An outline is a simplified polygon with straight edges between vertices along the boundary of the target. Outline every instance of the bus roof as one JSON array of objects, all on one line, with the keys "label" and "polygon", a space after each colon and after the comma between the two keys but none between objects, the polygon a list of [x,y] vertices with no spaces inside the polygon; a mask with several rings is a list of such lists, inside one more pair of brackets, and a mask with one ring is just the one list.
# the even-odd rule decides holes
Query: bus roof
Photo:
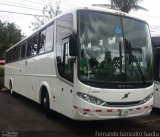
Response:
[{"label": "bus roof", "polygon": [[6,52],[14,47],[20,43],[24,41],[29,38],[29,37],[33,35],[44,28],[50,24],[56,19],[66,14],[73,13],[74,13],[79,10],[83,10],[94,11],[100,11],[108,13],[112,13],[113,14],[127,17],[131,17],[131,18],[139,20],[147,23],[146,21],[141,19],[137,17],[121,11],[117,10],[109,9],[100,7],[90,6],[88,7],[82,7],[74,8],[70,10],[63,12],[53,18],[52,20],[45,24],[30,35],[27,37],[23,39],[8,49]]}]

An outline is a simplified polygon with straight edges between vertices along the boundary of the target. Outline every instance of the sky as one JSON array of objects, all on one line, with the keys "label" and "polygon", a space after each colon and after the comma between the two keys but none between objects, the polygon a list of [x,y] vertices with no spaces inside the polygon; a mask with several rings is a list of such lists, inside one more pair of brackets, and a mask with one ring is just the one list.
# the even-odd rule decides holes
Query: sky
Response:
[{"label": "sky", "polygon": [[[33,15],[42,15],[42,10],[45,5],[52,2],[54,5],[55,1],[55,0],[9,0],[1,0],[0,3],[0,20],[10,22],[14,22],[22,31],[27,37],[29,35],[34,32],[32,30],[30,27],[35,20],[35,18]],[[137,11],[131,11],[130,14],[131,14],[145,20],[149,23],[151,31],[151,33],[159,33],[160,35],[160,10],[159,8],[160,4],[160,0],[143,0],[143,2],[139,5],[147,9],[148,11],[139,10]],[[110,0],[64,0],[60,0],[60,5],[62,12],[75,7],[84,6],[89,6],[93,4],[109,4],[110,2]],[[28,14],[33,14],[31,17],[31,15],[27,15],[11,13],[6,13],[9,11],[10,12],[16,12]],[[6,11],[8,11],[7,12],[3,12]]]}]

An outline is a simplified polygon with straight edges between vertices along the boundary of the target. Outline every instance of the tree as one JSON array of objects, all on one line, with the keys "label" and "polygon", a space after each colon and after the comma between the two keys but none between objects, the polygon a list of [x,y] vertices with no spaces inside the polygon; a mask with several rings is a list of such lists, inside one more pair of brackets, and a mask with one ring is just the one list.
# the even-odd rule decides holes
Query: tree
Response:
[{"label": "tree", "polygon": [[43,7],[42,14],[45,16],[43,17],[35,16],[35,19],[36,21],[32,23],[32,27],[30,27],[31,29],[35,31],[36,30],[42,26],[47,22],[51,20],[52,18],[53,20],[53,17],[57,16],[60,12],[61,14],[60,5],[60,1],[57,1],[56,0],[55,5],[54,7],[52,3],[50,3],[48,4]]},{"label": "tree", "polygon": [[15,24],[16,23],[2,22],[0,19],[0,59],[4,59],[5,55],[5,51],[13,45],[17,43],[19,41],[25,36],[23,34],[22,36],[21,29],[18,28]]},{"label": "tree", "polygon": [[127,13],[133,9],[134,10],[146,10],[146,11],[148,10],[144,8],[139,5],[143,0],[112,0],[114,5],[115,5],[116,8],[122,11]]},{"label": "tree", "polygon": [[131,11],[132,9],[135,10],[144,10],[148,11],[148,10],[144,8],[139,5],[143,0],[111,0],[111,4],[95,4],[92,6],[98,6],[105,7],[117,10],[120,10],[127,13]]}]

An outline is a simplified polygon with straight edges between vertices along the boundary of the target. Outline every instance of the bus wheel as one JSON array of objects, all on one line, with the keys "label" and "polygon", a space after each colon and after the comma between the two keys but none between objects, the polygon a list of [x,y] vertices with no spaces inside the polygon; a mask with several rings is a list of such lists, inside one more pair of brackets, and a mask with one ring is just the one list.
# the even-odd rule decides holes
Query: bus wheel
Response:
[{"label": "bus wheel", "polygon": [[47,118],[51,118],[52,117],[50,108],[49,97],[48,92],[45,92],[45,95],[43,97],[43,107],[46,114]]},{"label": "bus wheel", "polygon": [[15,98],[16,94],[13,90],[12,85],[12,84],[11,80],[10,79],[9,88],[11,96],[14,96]]}]

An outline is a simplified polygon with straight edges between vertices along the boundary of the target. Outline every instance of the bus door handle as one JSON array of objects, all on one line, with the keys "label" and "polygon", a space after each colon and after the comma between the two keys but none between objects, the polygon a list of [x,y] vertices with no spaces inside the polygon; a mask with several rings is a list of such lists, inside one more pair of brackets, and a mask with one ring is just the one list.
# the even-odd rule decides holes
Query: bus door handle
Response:
[{"label": "bus door handle", "polygon": [[26,59],[25,64],[26,66],[28,63]]}]

